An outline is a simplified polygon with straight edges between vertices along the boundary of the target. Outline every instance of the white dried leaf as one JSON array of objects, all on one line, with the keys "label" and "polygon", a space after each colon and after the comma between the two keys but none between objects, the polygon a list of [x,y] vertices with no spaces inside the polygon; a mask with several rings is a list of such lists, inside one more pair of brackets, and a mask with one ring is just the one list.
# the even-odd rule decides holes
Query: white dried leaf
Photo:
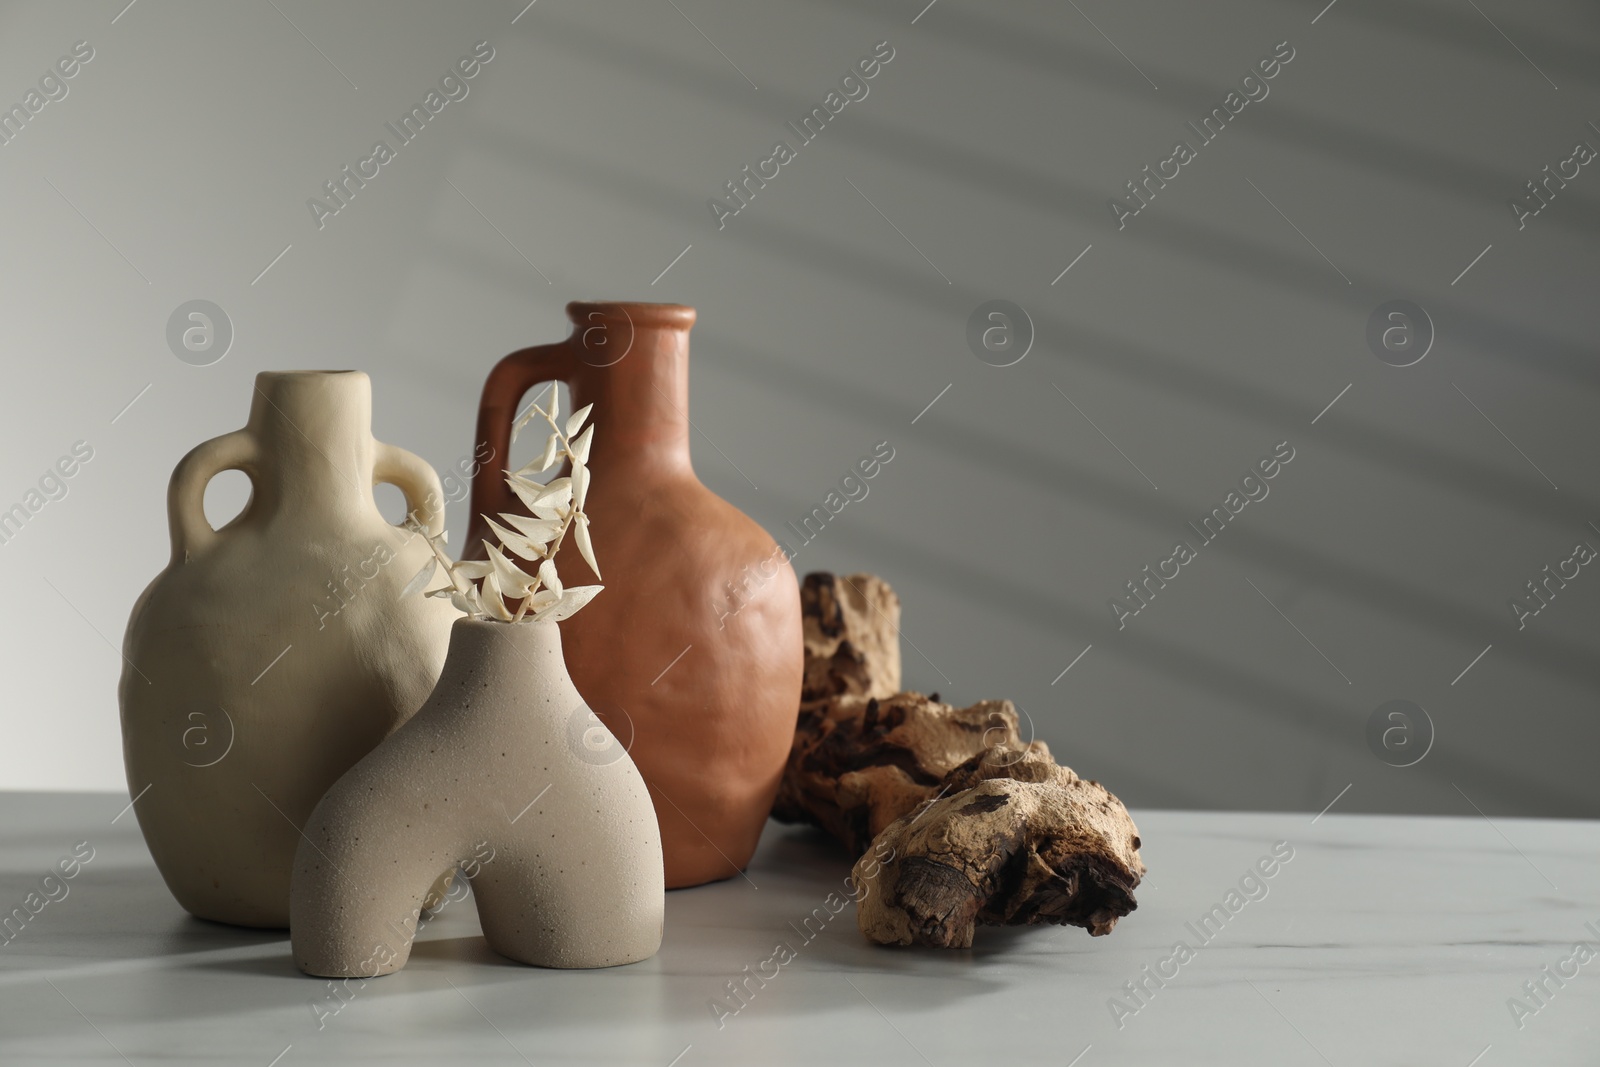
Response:
[{"label": "white dried leaf", "polygon": [[488,552],[495,569],[492,576],[505,596],[514,600],[519,600],[525,597],[536,579],[519,568],[497,549],[491,547]]},{"label": "white dried leaf", "polygon": [[459,610],[474,618],[481,618],[485,613],[476,587],[469,587],[467,594],[453,588],[450,593],[452,604]]},{"label": "white dried leaf", "polygon": [[545,558],[547,546],[517,534],[507,531],[503,541],[503,546],[520,558],[529,562],[535,563]]},{"label": "white dried leaf", "polygon": [[487,516],[482,516],[499,539],[501,546],[524,560],[537,561],[543,558],[545,554],[543,546],[512,530],[506,528]]},{"label": "white dried leaf", "polygon": [[571,505],[573,510],[582,511],[585,503],[591,477],[589,470],[586,464],[575,459],[572,465],[571,486]]},{"label": "white dried leaf", "polygon": [[555,560],[546,558],[541,564],[538,570],[537,578],[544,588],[553,592],[559,596],[563,591],[563,586],[556,569]]},{"label": "white dried leaf", "polygon": [[[569,528],[586,564],[598,579],[600,573],[584,508],[592,480],[588,465],[595,429],[588,422],[593,404],[575,411],[559,428],[559,389],[554,383],[548,388],[549,410],[534,402],[515,422],[517,431],[536,418],[545,418],[555,432],[548,435],[542,456],[514,472],[506,472],[506,483],[532,517],[504,512],[498,515],[505,525],[483,516],[501,545],[486,544],[489,559],[453,565],[450,570],[454,582],[481,581],[466,593],[444,591],[475,617],[517,621],[506,605],[506,598],[522,602],[523,619],[560,621],[578,610],[602,589],[600,585],[564,588],[553,558]],[[542,483],[529,476],[548,472],[563,456],[570,462],[571,474]],[[532,577],[506,554],[531,562],[539,560],[537,574]]]},{"label": "white dried leaf", "polygon": [[[480,579],[487,575],[492,569],[492,564],[485,558],[484,560],[462,560],[452,565],[451,572],[460,578],[466,580]],[[485,547],[489,543],[484,541]]]},{"label": "white dried leaf", "polygon": [[586,585],[567,588],[557,602],[535,613],[532,617],[533,621],[547,621],[558,622],[569,617],[584,606],[605,587],[601,585]]},{"label": "white dried leaf", "polygon": [[569,439],[581,429],[593,407],[592,403],[574,413],[567,421],[565,428],[565,434]]},{"label": "white dried leaf", "polygon": [[480,599],[485,612],[492,618],[507,622],[512,621],[513,615],[505,605],[504,598],[496,576],[496,572],[492,571],[482,579]]},{"label": "white dried leaf", "polygon": [[549,469],[555,464],[560,453],[560,436],[552,432],[548,437],[544,450],[539,458],[528,463],[515,472],[515,476],[524,477],[540,474]]},{"label": "white dried leaf", "polygon": [[540,519],[509,513],[501,513],[499,517],[529,540],[542,545],[553,539],[560,532],[561,522],[551,519]]},{"label": "white dried leaf", "polygon": [[571,441],[569,445],[569,452],[576,461],[586,463],[588,460],[593,437],[594,426],[589,426],[576,439]]},{"label": "white dried leaf", "polygon": [[566,506],[572,499],[574,489],[572,477],[563,477],[552,480],[543,487],[543,491],[535,498],[534,503],[541,506],[561,508]]},{"label": "white dried leaf", "polygon": [[575,518],[572,531],[576,544],[582,557],[598,579],[601,575],[595,557],[589,532],[589,523],[587,514],[579,513]]},{"label": "white dried leaf", "polygon": [[530,405],[530,407],[520,416],[515,420],[512,427],[511,438],[512,443],[516,442],[521,432],[531,420],[537,412],[537,405]]},{"label": "white dried leaf", "polygon": [[[552,503],[543,498],[549,487],[543,483],[511,474],[506,480],[506,484],[528,510],[537,515],[539,507],[555,507]],[[563,482],[563,478],[557,478],[557,482]],[[541,518],[549,518],[549,515],[541,515]]]},{"label": "white dried leaf", "polygon": [[541,456],[538,473],[542,473],[555,464],[560,453],[560,436],[553,432],[548,436],[544,452]]},{"label": "white dried leaf", "polygon": [[545,489],[544,484],[516,475],[509,475],[506,480],[508,486],[523,504],[531,510],[537,506],[536,502]]},{"label": "white dried leaf", "polygon": [[400,599],[406,599],[421,592],[437,571],[438,563],[436,557],[430,556],[425,562],[422,567],[407,583],[400,593]]},{"label": "white dried leaf", "polygon": [[[514,422],[512,432],[513,443],[522,429],[535,418],[543,418],[546,414],[538,400],[532,402]],[[545,395],[552,396],[552,405],[549,417],[554,420],[557,388],[554,382],[547,389]]]},{"label": "white dried leaf", "polygon": [[[507,484],[524,504],[538,516],[538,509],[560,508],[566,505],[571,498],[572,486],[570,477],[562,477],[543,484],[524,478],[513,476],[507,479]],[[548,518],[553,516],[542,515],[539,517]]]}]

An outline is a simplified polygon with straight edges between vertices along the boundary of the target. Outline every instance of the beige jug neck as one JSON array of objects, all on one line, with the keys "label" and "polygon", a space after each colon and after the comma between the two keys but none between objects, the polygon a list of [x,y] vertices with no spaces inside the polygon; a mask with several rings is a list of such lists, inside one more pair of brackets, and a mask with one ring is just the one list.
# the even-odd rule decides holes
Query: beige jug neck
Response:
[{"label": "beige jug neck", "polygon": [[276,505],[350,497],[370,502],[376,445],[371,432],[371,381],[360,371],[288,371],[262,373],[257,376],[247,428],[262,458],[254,477],[258,495]]}]

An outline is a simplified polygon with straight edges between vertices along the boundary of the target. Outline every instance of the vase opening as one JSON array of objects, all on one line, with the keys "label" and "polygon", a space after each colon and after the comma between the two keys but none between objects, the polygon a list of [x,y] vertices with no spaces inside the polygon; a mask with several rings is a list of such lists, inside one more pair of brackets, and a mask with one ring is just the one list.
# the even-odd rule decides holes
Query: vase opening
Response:
[{"label": "vase opening", "polygon": [[696,320],[696,310],[692,307],[680,304],[620,301],[572,301],[565,306],[569,321],[580,328],[592,326],[599,319],[630,322],[638,329],[651,329],[688,330]]}]

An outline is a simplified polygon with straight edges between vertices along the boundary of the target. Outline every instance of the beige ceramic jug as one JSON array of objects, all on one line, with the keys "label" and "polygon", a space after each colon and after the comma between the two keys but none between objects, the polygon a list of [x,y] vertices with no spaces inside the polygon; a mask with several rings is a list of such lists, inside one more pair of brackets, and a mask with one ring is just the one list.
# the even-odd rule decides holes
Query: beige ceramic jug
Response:
[{"label": "beige ceramic jug", "polygon": [[[401,594],[433,556],[423,536],[385,521],[374,500],[373,485],[391,482],[404,492],[409,518],[436,534],[443,525],[440,479],[421,458],[371,437],[371,382],[364,372],[267,372],[258,376],[247,426],[196,447],[175,468],[168,492],[172,560],[138,599],[127,627],[119,692],[126,771],[136,814],[154,860],[179,904],[198,917],[246,926],[283,927],[289,922],[290,871],[301,828],[327,788],[424,703],[442,667],[456,610],[445,601]],[[250,476],[252,495],[240,515],[216,531],[205,520],[202,497],[210,478],[232,468]]]}]

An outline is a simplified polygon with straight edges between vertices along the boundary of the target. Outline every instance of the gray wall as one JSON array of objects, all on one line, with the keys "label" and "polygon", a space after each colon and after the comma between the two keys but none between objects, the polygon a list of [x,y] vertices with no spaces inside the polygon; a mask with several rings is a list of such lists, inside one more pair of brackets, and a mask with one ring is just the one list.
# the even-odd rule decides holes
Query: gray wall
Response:
[{"label": "gray wall", "polygon": [[[1010,696],[1061,758],[1138,806],[1320,809],[1347,787],[1336,810],[1595,816],[1600,569],[1586,567],[1522,630],[1507,601],[1582,539],[1600,547],[1600,376],[1593,359],[1600,167],[1587,166],[1520,230],[1507,201],[1581,139],[1600,147],[1600,11],[1579,2],[1340,0],[1115,3],[733,3],[472,3],[214,3],[100,0],[0,8],[0,101],[11,103],[79,39],[95,56],[0,154],[4,381],[0,507],[18,500],[75,440],[90,441],[95,458],[0,551],[0,668],[6,680],[0,785],[10,788],[122,788],[114,688],[127,609],[166,558],[164,483],[187,447],[243,423],[253,374],[262,369],[358,366],[376,380],[376,433],[446,467],[467,455],[481,375],[504,351],[566,334],[562,305],[574,296],[682,301],[700,309],[693,337],[695,460],[706,483],[775,531],[811,508],[876,441],[891,441],[896,459],[796,559],[798,569],[873,570],[904,598],[907,683],[955,701]],[[483,39],[495,58],[350,204],[319,229],[305,203]],[[883,39],[895,58],[720,231],[707,200],[772,145]],[[225,359],[203,368],[176,359],[164,336],[173,309],[200,297],[223,307],[237,334]],[[1370,314],[1396,298],[1422,305],[1435,333],[1425,359],[1404,368],[1380,361],[1365,338]],[[1396,698],[1425,707],[1436,736],[1419,764],[1389,767],[1365,738],[1374,709]],[[968,318],[991,298],[1021,305],[1037,336],[1015,366],[989,366],[968,347]],[[1283,440],[1295,457],[1209,546],[1188,529]],[[1210,145],[1189,130],[1283,40],[1295,55]],[[1183,138],[1199,151],[1122,230],[1107,201]],[[1184,539],[1199,553],[1121,630],[1107,601]],[[219,517],[243,500],[242,486],[221,478],[212,493]]]}]

